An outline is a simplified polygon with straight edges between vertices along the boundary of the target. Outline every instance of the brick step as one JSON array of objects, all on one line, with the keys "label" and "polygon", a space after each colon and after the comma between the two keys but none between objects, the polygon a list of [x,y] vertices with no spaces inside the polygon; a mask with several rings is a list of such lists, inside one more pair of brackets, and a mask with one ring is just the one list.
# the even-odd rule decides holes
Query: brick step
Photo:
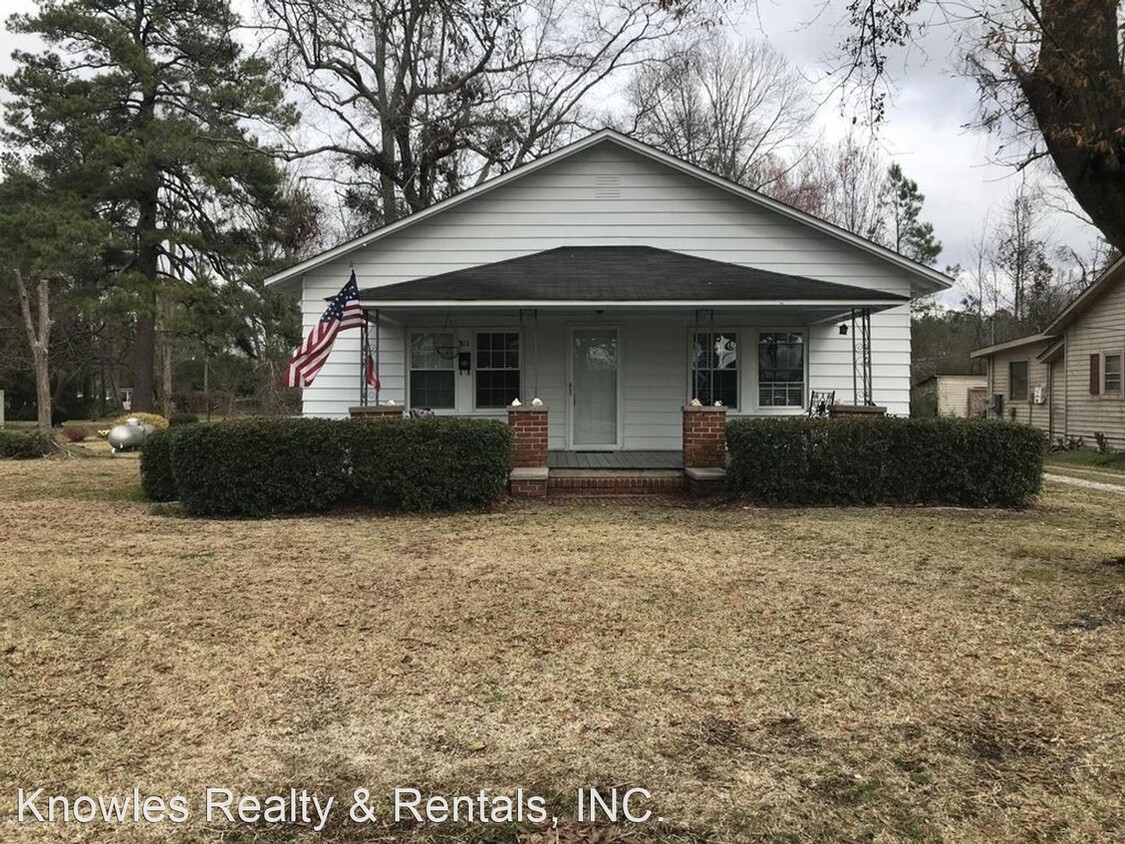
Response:
[{"label": "brick step", "polygon": [[551,470],[548,480],[548,495],[584,496],[671,495],[682,493],[686,486],[685,477],[681,471],[675,470]]}]

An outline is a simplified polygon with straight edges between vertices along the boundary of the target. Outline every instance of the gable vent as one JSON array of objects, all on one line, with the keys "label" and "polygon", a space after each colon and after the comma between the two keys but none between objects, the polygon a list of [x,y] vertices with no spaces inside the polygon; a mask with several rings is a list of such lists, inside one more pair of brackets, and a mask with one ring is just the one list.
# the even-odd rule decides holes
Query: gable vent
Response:
[{"label": "gable vent", "polygon": [[621,194],[621,176],[613,174],[595,175],[594,180],[595,189],[594,194],[595,199],[603,199],[620,198]]}]

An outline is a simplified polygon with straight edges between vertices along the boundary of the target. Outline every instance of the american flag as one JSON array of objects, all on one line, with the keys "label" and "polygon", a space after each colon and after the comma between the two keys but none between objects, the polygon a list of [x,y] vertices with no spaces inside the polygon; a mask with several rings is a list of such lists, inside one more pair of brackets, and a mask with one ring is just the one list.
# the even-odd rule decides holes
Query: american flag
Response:
[{"label": "american flag", "polygon": [[343,330],[362,326],[366,320],[359,302],[357,281],[353,270],[348,282],[330,301],[327,308],[304,342],[295,352],[288,365],[286,373],[286,386],[291,387],[305,387],[310,386],[328,358],[338,333]]}]

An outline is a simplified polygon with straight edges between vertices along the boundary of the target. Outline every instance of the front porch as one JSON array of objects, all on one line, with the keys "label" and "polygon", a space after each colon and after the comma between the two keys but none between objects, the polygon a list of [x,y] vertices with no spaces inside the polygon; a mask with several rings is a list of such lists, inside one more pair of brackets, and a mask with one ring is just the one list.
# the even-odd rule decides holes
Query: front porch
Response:
[{"label": "front porch", "polygon": [[[813,392],[835,396],[835,401],[862,404],[884,403],[893,414],[907,412],[909,392],[908,299],[897,293],[780,274],[648,247],[567,247],[435,276],[365,289],[359,294],[371,326],[363,333],[357,375],[361,405],[392,402],[442,415],[502,418],[513,399],[529,405],[536,398],[551,408],[547,441],[552,452],[591,453],[586,457],[556,457],[571,467],[603,466],[593,452],[668,452],[682,450],[680,408],[693,401],[726,407],[732,415],[802,415]],[[878,363],[873,363],[872,314],[883,320],[887,338]]]}]

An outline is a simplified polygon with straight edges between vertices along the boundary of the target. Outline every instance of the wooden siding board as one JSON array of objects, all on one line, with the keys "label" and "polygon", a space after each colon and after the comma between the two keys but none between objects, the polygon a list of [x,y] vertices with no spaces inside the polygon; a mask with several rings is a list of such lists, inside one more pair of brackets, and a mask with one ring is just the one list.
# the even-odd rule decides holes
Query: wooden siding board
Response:
[{"label": "wooden siding board", "polygon": [[1066,404],[1064,417],[1067,435],[1084,439],[1089,446],[1094,445],[1094,432],[1105,433],[1115,449],[1125,448],[1125,399],[1102,395],[1091,395],[1089,391],[1089,358],[1091,354],[1119,353],[1125,355],[1125,284],[1120,283],[1105,294],[1067,330],[1065,358]]},{"label": "wooden siding board", "polygon": [[[561,246],[577,244],[640,244],[909,296],[911,280],[903,270],[855,248],[623,149],[609,148],[579,154],[513,184],[394,235],[305,275],[301,306],[306,333],[354,268],[361,288],[394,283]],[[687,397],[686,344],[690,315],[679,315],[672,321],[680,326],[675,337],[653,327],[659,318],[627,317],[623,321],[643,320],[639,328],[622,337],[626,364],[623,408],[628,448],[677,449],[680,435],[679,403]],[[904,306],[872,317],[875,400],[897,414],[909,413],[910,307]],[[359,332],[345,332],[314,385],[303,393],[305,415],[344,416],[359,397]],[[551,406],[550,447],[565,448],[566,329],[560,322],[552,327],[540,312],[540,397]],[[809,327],[809,386],[851,397],[851,337],[840,337],[835,323]],[[403,327],[388,325],[381,329],[381,399],[405,402],[405,364]],[[617,198],[598,198],[599,177],[618,177]],[[743,390],[753,389],[750,367],[743,365]],[[676,402],[674,418],[657,406],[664,401]],[[453,314],[460,325],[471,317]],[[496,324],[482,315],[472,320]]]}]

